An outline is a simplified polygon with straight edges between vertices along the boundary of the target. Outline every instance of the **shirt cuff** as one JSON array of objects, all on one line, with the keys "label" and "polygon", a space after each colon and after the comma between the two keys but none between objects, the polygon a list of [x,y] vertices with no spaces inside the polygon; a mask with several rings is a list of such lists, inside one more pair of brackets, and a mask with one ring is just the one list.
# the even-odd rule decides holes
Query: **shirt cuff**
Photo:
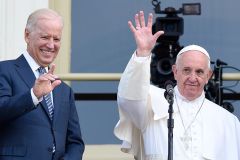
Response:
[{"label": "shirt cuff", "polygon": [[43,97],[42,97],[38,99],[33,92],[33,88],[31,88],[31,95],[34,105],[37,106],[43,99]]},{"label": "shirt cuff", "polygon": [[136,54],[136,50],[134,53],[134,58],[133,56],[134,61],[141,63],[147,60],[151,57],[151,55],[144,57],[138,57]]}]

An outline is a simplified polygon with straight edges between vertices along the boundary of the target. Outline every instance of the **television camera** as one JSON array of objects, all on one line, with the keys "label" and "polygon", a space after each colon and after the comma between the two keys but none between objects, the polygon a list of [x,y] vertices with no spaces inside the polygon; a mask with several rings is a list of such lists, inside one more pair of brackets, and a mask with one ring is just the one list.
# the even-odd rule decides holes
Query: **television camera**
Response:
[{"label": "television camera", "polygon": [[171,66],[175,63],[177,53],[184,47],[179,44],[179,38],[184,32],[184,23],[183,18],[178,16],[178,14],[189,15],[201,15],[201,7],[200,3],[188,3],[182,4],[182,8],[176,9],[173,7],[168,7],[163,10],[161,10],[160,2],[157,0],[152,0],[152,5],[154,6],[154,10],[156,14],[163,14],[167,16],[163,17],[157,17],[155,22],[152,28],[153,34],[160,30],[164,30],[164,35],[158,38],[157,43],[152,51],[153,55],[152,54],[151,69],[151,82],[155,85],[159,87],[163,87],[166,81],[170,80],[174,81],[174,79]]},{"label": "television camera", "polygon": [[[173,7],[168,7],[161,11],[160,1],[156,0],[152,0],[152,5],[154,6],[154,10],[156,14],[162,14],[166,17],[157,17],[152,29],[153,34],[160,30],[164,30],[164,35],[159,37],[155,46],[152,51],[151,72],[151,83],[161,88],[164,88],[165,82],[169,80],[175,83],[174,77],[172,71],[172,66],[175,62],[177,54],[184,47],[179,44],[179,38],[184,32],[184,22],[183,18],[178,16],[179,14],[186,15],[201,15],[201,7],[200,3],[184,3],[178,10]],[[214,65],[213,76],[205,87],[205,92],[206,98],[218,104],[230,112],[234,112],[233,104],[226,100],[240,100],[240,94],[231,89],[230,88],[223,85],[223,77],[222,79],[223,69],[229,68],[239,71],[239,69],[228,65],[224,62],[218,59],[216,62],[211,62],[212,65]],[[238,83],[232,86],[234,87],[239,83]]]}]

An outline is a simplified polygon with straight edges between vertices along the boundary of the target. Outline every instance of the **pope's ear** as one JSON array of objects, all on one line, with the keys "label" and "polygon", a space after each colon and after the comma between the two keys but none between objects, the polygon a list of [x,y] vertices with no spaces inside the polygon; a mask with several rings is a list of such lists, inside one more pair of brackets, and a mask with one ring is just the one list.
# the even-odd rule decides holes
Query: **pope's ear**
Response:
[{"label": "pope's ear", "polygon": [[213,75],[213,71],[211,70],[209,70],[207,77],[206,85],[210,79],[211,79]]},{"label": "pope's ear", "polygon": [[209,74],[208,80],[212,78],[213,72],[212,70],[209,70],[208,76]]},{"label": "pope's ear", "polygon": [[176,80],[177,70],[175,63],[173,66],[172,64],[172,71],[174,75],[175,80]]}]

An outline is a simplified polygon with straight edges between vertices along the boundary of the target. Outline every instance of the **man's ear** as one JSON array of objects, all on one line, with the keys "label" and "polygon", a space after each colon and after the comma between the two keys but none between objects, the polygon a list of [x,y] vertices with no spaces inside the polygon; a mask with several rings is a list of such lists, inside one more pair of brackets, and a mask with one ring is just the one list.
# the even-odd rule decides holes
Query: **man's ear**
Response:
[{"label": "man's ear", "polygon": [[28,44],[29,42],[29,37],[30,31],[29,33],[28,29],[25,28],[24,37],[26,43]]}]

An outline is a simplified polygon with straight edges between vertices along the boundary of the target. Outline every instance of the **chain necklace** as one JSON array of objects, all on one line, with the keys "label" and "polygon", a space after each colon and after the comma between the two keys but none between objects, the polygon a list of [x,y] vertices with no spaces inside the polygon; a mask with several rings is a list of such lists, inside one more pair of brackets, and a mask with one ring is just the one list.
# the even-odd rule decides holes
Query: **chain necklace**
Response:
[{"label": "chain necklace", "polygon": [[192,140],[191,134],[190,136],[188,130],[196,119],[198,114],[200,111],[202,107],[205,100],[205,97],[203,100],[200,107],[199,108],[197,112],[194,117],[190,123],[186,128],[183,121],[182,113],[181,115],[181,113],[180,108],[177,101],[176,95],[174,96],[176,101],[176,102],[179,112],[181,121],[184,129],[184,133],[182,137],[180,137],[180,138],[183,143],[186,150],[190,149],[189,148],[190,142],[191,144]]}]

